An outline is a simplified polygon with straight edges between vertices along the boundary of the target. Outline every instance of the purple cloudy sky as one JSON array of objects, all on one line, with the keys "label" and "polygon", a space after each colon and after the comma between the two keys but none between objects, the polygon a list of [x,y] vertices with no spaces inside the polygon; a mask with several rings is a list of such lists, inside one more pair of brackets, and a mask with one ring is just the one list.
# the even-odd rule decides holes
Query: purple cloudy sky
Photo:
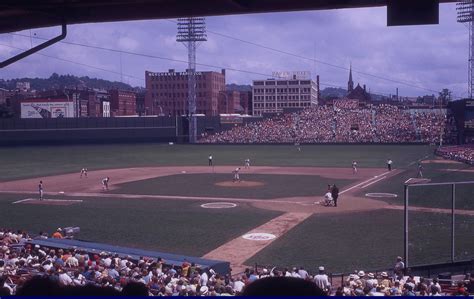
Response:
[{"label": "purple cloudy sky", "polygon": [[[288,70],[310,70],[313,75],[320,74],[322,88],[330,85],[347,87],[348,70],[323,64],[327,63],[345,68],[352,62],[355,83],[366,84],[371,91],[386,94],[394,93],[397,86],[401,95],[414,96],[433,93],[444,88],[450,88],[458,98],[467,95],[467,71],[468,31],[465,25],[456,23],[456,4],[442,4],[440,8],[440,25],[386,27],[386,8],[354,9],[323,11],[243,15],[207,18],[208,40],[199,47],[197,58],[198,63],[258,73],[263,75],[227,70],[226,83],[251,84],[251,80],[268,77],[273,71]],[[34,55],[6,68],[0,70],[0,78],[31,77],[47,77],[52,73],[81,75],[120,81],[121,63],[124,82],[136,86],[144,86],[144,70],[164,71],[170,68],[183,71],[187,64],[160,59],[143,57],[64,44],[58,44],[40,52],[43,54],[85,64],[108,71],[100,70],[39,55]],[[176,25],[172,19],[128,22],[90,24],[69,26],[67,41],[180,60],[187,60],[186,48],[175,41]],[[41,41],[16,35],[4,34],[0,36],[0,55],[2,59],[18,52],[16,48],[27,48]],[[280,53],[215,34],[223,34],[301,56],[321,61],[317,62]],[[59,32],[59,28],[33,29],[31,34],[41,37],[51,37]],[[418,88],[361,74],[358,71],[422,87]],[[211,67],[198,66],[197,70],[219,70]],[[19,33],[29,35],[30,31],[26,30]]]}]

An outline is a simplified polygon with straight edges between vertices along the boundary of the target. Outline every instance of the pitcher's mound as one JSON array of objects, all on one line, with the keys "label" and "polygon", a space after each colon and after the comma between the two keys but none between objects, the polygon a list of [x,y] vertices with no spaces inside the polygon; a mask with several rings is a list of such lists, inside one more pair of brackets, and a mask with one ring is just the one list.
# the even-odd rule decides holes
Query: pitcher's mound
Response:
[{"label": "pitcher's mound", "polygon": [[221,182],[215,183],[216,186],[227,187],[233,187],[237,188],[242,187],[254,187],[263,186],[264,184],[263,182],[253,181],[239,181],[241,182],[235,181],[237,182],[229,181],[223,181]]}]

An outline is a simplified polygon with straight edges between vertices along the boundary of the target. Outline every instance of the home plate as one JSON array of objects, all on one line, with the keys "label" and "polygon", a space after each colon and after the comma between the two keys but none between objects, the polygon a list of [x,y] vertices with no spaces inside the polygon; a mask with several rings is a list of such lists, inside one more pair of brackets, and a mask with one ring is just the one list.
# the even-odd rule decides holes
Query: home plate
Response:
[{"label": "home plate", "polygon": [[11,204],[30,204],[51,205],[70,205],[83,202],[83,200],[77,200],[57,199],[46,199],[40,200],[37,198],[27,198],[25,199],[16,201]]}]

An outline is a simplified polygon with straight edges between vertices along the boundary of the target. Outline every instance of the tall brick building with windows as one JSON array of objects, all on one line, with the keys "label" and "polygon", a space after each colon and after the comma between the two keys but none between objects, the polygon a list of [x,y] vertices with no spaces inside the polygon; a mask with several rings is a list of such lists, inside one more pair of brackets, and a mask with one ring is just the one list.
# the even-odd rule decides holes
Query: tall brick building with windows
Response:
[{"label": "tall brick building with windows", "polygon": [[132,91],[120,90],[114,89],[116,90],[109,90],[110,98],[110,108],[112,116],[127,116],[136,115],[136,94]]},{"label": "tall brick building with windows", "polygon": [[[188,77],[186,72],[176,72],[173,68],[168,71],[159,73],[146,71],[145,74],[146,83],[145,112],[148,115],[186,115],[188,112]],[[225,91],[225,69],[220,72],[196,72],[196,114],[204,114],[209,116],[218,115],[219,111],[219,94]]]}]

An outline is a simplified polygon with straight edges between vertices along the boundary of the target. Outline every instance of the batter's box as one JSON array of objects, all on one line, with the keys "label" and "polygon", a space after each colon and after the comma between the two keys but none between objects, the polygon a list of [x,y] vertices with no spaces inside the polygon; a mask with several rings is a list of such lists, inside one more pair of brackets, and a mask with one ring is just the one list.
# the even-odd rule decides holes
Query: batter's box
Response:
[{"label": "batter's box", "polygon": [[78,200],[58,199],[46,199],[40,200],[36,198],[28,198],[20,200],[19,200],[12,203],[13,204],[25,204],[46,205],[67,206],[71,205],[84,202],[82,201],[84,200]]}]

